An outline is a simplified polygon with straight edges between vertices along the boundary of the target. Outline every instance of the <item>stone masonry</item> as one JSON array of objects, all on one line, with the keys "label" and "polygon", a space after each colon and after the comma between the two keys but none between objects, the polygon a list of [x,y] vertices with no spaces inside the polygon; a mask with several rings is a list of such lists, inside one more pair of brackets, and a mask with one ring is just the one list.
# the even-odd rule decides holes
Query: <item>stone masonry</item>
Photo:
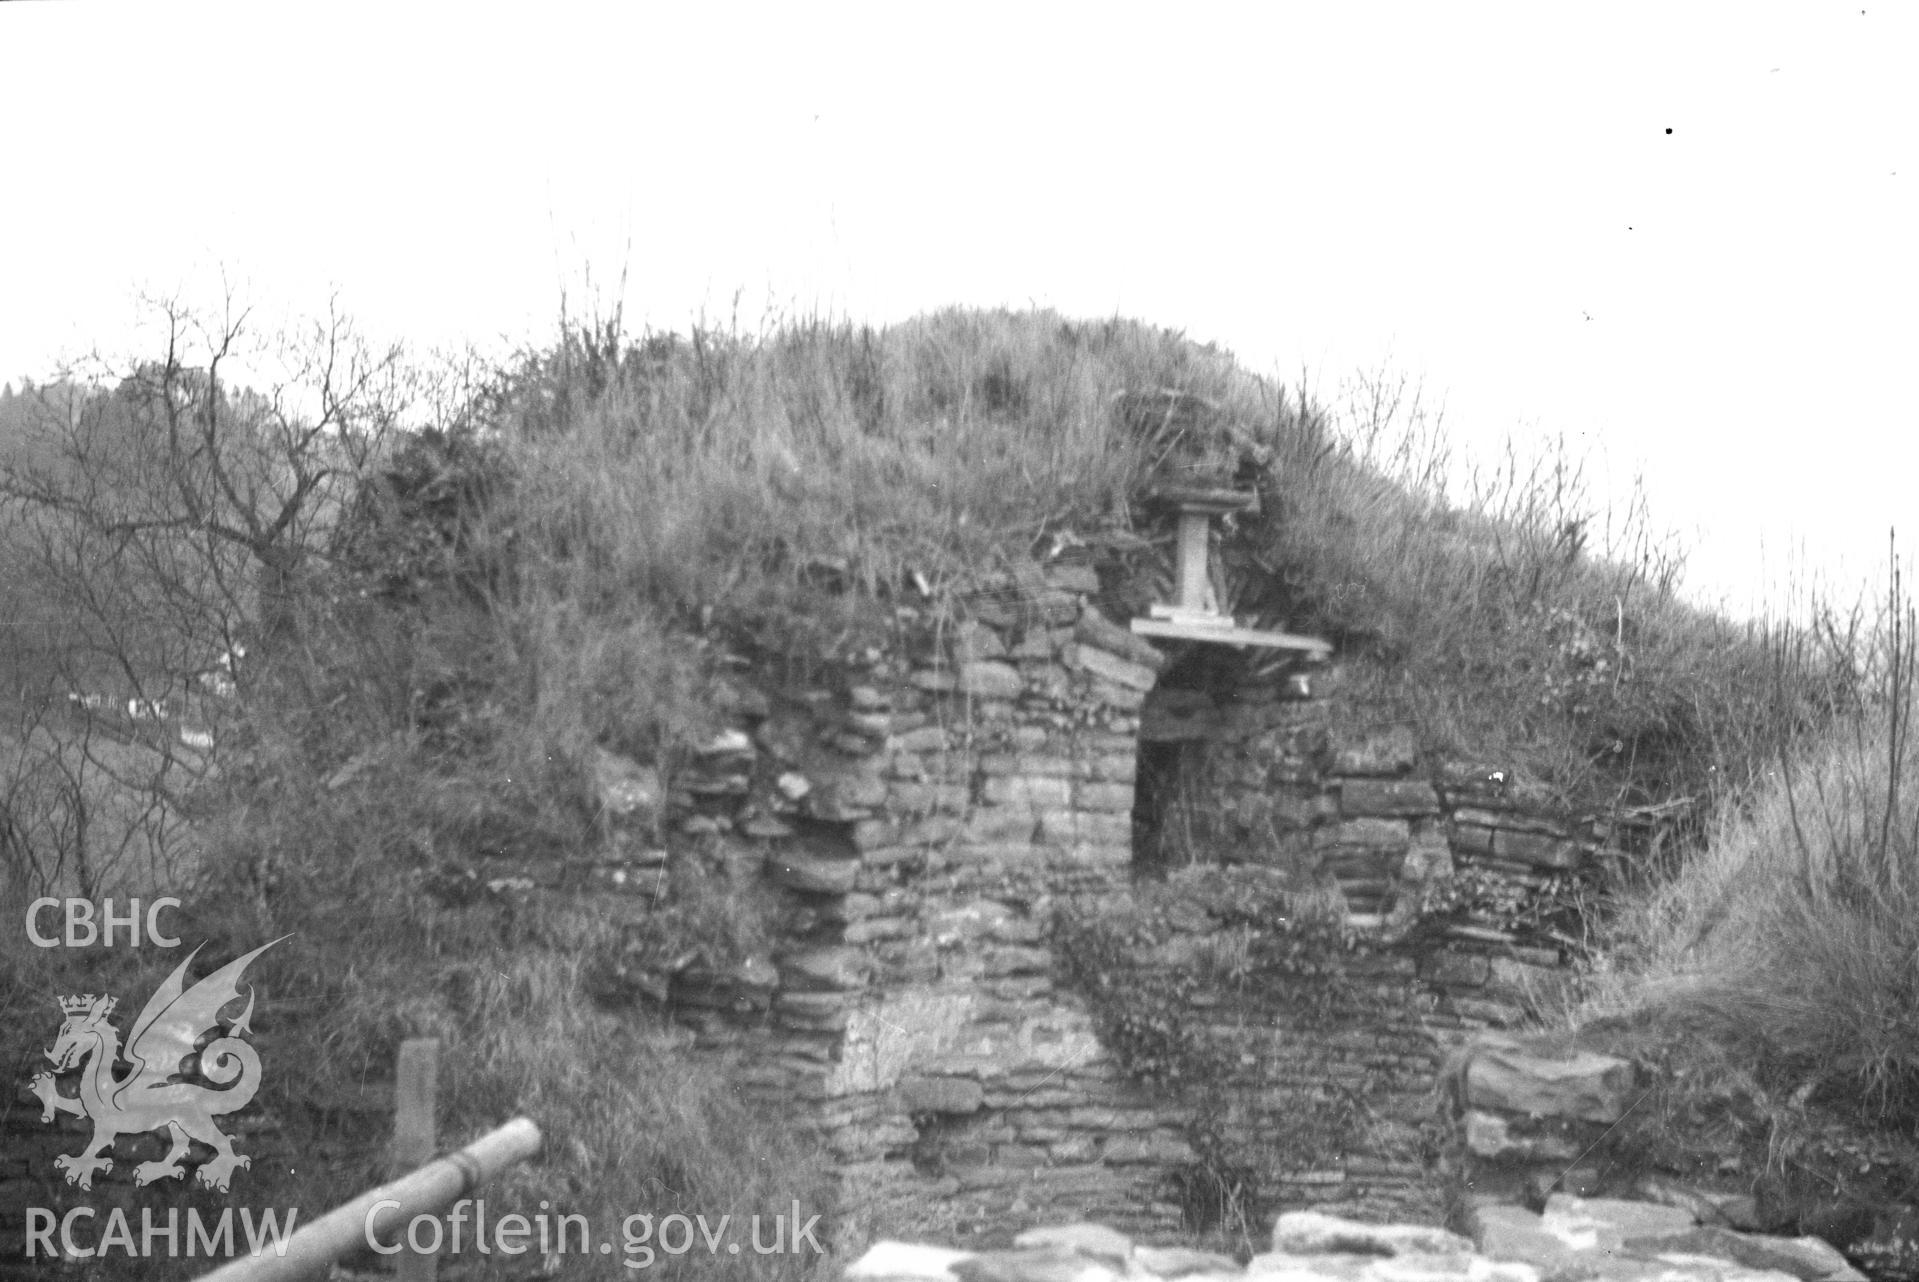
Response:
[{"label": "stone masonry", "polygon": [[[768,888],[778,899],[779,944],[722,972],[635,950],[617,979],[628,995],[665,1002],[712,1051],[729,1054],[742,1087],[773,1105],[803,1101],[840,1172],[853,1241],[876,1232],[971,1236],[1071,1213],[1143,1232],[1176,1228],[1181,1212],[1170,1179],[1194,1162],[1189,1105],[1131,1083],[1099,1039],[1084,1003],[1060,981],[1050,933],[1055,908],[1133,902],[1141,745],[1200,745],[1219,877],[1278,883],[1335,896],[1358,949],[1354,973],[1396,999],[1390,1022],[1371,1010],[1344,1031],[1316,1031],[1307,1055],[1280,1008],[1240,991],[1210,1005],[1215,1034],[1247,1042],[1236,1107],[1252,1127],[1284,1118],[1294,1091],[1321,1089],[1329,1061],[1362,1093],[1368,1120],[1342,1161],[1301,1171],[1278,1155],[1262,1183],[1279,1204],[1379,1215],[1430,1210],[1434,1154],[1421,1136],[1439,1063],[1465,1032],[1514,1022],[1567,983],[1569,952],[1551,925],[1496,910],[1589,868],[1609,833],[1487,767],[1426,761],[1411,726],[1377,722],[1340,699],[1335,671],[1319,698],[1273,676],[1212,693],[1158,687],[1176,654],[1145,643],[1103,608],[1098,566],[1055,562],[980,579],[921,613],[897,648],[869,650],[798,690],[739,685],[732,724],[672,777],[608,754],[597,778],[610,826],[603,880],[632,897],[636,924],[689,858]],[[1189,917],[1197,937],[1214,929],[1200,912]]]}]

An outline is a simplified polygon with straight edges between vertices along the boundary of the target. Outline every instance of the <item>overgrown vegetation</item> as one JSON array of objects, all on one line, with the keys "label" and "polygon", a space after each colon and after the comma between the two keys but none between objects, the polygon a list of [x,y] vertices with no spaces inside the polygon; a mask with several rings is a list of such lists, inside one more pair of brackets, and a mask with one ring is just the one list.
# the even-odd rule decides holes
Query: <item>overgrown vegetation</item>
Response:
[{"label": "overgrown vegetation", "polygon": [[1622,1146],[1620,1160],[1757,1195],[1762,1219],[1777,1230],[1820,1234],[1839,1245],[1875,1278],[1919,1277],[1919,1242],[1906,1209],[1919,1197],[1919,892],[1919,813],[1914,810],[1915,763],[1909,743],[1915,670],[1914,615],[1895,548],[1882,599],[1847,609],[1815,602],[1810,627],[1772,637],[1762,691],[1775,707],[1822,710],[1782,733],[1751,787],[1722,799],[1703,848],[1619,898],[1589,1002],[1571,1015],[1583,1038],[1657,1067],[1650,1091],[1612,1142]]},{"label": "overgrown vegetation", "polygon": [[[1089,1001],[1101,1038],[1130,1076],[1188,1109],[1193,1162],[1170,1177],[1189,1229],[1235,1251],[1257,1251],[1276,1207],[1272,1174],[1335,1169],[1368,1117],[1377,1080],[1357,1084],[1335,1050],[1310,1036],[1317,1031],[1347,1029],[1388,1011],[1392,1002],[1354,971],[1354,961],[1365,949],[1324,900],[1271,885],[1262,890],[1194,868],[1161,884],[1142,885],[1136,902],[1122,910],[1080,907],[1061,910],[1054,939],[1064,977]],[[1257,1117],[1246,1114],[1244,1101],[1264,1097],[1276,1102]],[[1279,1043],[1262,1042],[1275,1029],[1285,1030]]]},{"label": "overgrown vegetation", "polygon": [[[1236,607],[1389,661],[1390,685],[1369,693],[1419,721],[1430,748],[1488,754],[1597,804],[1693,793],[1737,799],[1853,698],[1860,657],[1703,614],[1673,595],[1677,565],[1638,514],[1611,524],[1585,508],[1576,459],[1552,450],[1452,480],[1442,432],[1378,384],[1367,415],[1338,417],[1183,336],[1128,322],[953,310],[882,331],[802,318],[763,334],[626,335],[616,319],[564,331],[496,370],[411,381],[383,350],[347,385],[339,363],[296,363],[282,391],[220,393],[226,324],[109,384],[22,410],[4,447],[11,578],[75,644],[46,650],[66,666],[15,686],[19,748],[98,732],[98,721],[47,716],[65,681],[87,691],[118,664],[115,697],[162,697],[237,639],[264,637],[221,719],[218,751],[186,781],[116,778],[120,790],[159,789],[193,829],[187,865],[118,863],[85,893],[186,889],[194,935],[225,956],[292,930],[297,942],[260,962],[275,1067],[263,1104],[294,1145],[336,1155],[321,1174],[253,1172],[255,1200],[319,1207],[373,1182],[384,1131],[341,1094],[386,1072],[402,1036],[442,1037],[449,1140],[527,1111],[547,1129],[546,1153],[497,1196],[585,1211],[598,1226],[647,1209],[745,1213],[826,1202],[826,1184],[799,1138],[736,1103],[671,1030],[594,1002],[594,970],[629,943],[617,922],[521,894],[522,878],[596,849],[589,767],[599,746],[672,772],[727,711],[726,657],[751,652],[804,671],[860,650],[960,574],[1091,542],[1156,573],[1165,556],[1143,483],[1173,466],[1220,471],[1261,491],[1264,513],[1226,585]],[[1766,1060],[1830,1083],[1859,1080],[1885,1110],[1904,1109],[1914,1088],[1894,958],[1907,958],[1911,787],[1871,790],[1875,762],[1899,779],[1908,759],[1902,723],[1884,755],[1837,756],[1752,813],[1748,860],[1800,852],[1778,875],[1817,890],[1717,942],[1775,932],[1854,995],[1851,1060],[1807,1062],[1809,1039],[1780,1042]],[[130,953],[43,954],[8,936],[3,1049],[18,1071],[38,1052],[52,992],[149,991],[171,959]],[[719,967],[764,940],[751,892],[682,850],[694,873],[646,929]],[[72,887],[76,838],[15,770],[5,784],[10,889]],[[1145,1016],[1108,1012],[1115,1041],[1145,1075],[1205,1078],[1184,1038],[1178,973]],[[1324,955],[1266,924],[1213,977],[1261,974]],[[1128,924],[1089,922],[1077,952],[1091,991],[1117,973]],[[1222,1148],[1191,1192],[1230,1215],[1237,1161]],[[1697,880],[1647,910],[1647,920],[1677,921],[1712,898]],[[1862,820],[1828,841],[1807,798]],[[1780,999],[1848,1009],[1811,981]],[[1695,875],[1728,887],[1754,879],[1708,860]],[[1842,944],[1813,937],[1834,920],[1871,927]],[[1754,957],[1724,944],[1726,984]],[[753,1257],[766,1274],[801,1268],[793,1257]],[[697,1270],[699,1251],[656,1267]]]},{"label": "overgrown vegetation", "polygon": [[1848,677],[1832,694],[1844,713],[1800,749],[1782,742],[1759,785],[1737,805],[1722,807],[1709,847],[1631,903],[1616,940],[1633,987],[1612,998],[1681,1012],[1743,1055],[1766,1088],[1844,1104],[1877,1123],[1907,1129],[1919,1122],[1919,808],[1915,808],[1915,759],[1910,744],[1915,655],[1914,614],[1895,558],[1885,598],[1874,612],[1822,613],[1816,628],[1774,652],[1774,689],[1806,666],[1804,650],[1827,651],[1819,667]]}]

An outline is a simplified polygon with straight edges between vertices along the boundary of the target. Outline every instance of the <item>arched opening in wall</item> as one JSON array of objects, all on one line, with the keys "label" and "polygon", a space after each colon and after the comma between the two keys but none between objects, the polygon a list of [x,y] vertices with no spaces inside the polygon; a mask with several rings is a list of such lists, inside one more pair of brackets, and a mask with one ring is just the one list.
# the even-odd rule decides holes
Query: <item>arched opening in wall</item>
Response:
[{"label": "arched opening in wall", "polygon": [[1216,644],[1186,643],[1161,676],[1142,709],[1133,816],[1133,868],[1137,875],[1158,876],[1196,863],[1219,863],[1235,839],[1236,793],[1242,786],[1229,753],[1220,750],[1244,719],[1235,714],[1244,701],[1270,697],[1265,691],[1284,680],[1265,671],[1258,653]]}]

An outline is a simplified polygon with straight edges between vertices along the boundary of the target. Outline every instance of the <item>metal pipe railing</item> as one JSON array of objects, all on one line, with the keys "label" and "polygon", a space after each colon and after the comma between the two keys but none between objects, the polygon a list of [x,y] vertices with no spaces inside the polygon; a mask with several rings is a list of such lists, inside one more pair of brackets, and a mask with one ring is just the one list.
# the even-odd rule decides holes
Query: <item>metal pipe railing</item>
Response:
[{"label": "metal pipe railing", "polygon": [[[323,1275],[328,1266],[345,1255],[369,1245],[369,1235],[386,1240],[403,1229],[418,1214],[436,1215],[507,1167],[536,1155],[542,1140],[535,1122],[523,1117],[512,1120],[455,1153],[428,1163],[411,1173],[365,1193],[298,1230],[289,1240],[283,1254],[251,1256],[231,1262],[204,1276],[198,1282],[294,1282]],[[397,1202],[373,1215],[377,1203]]]}]

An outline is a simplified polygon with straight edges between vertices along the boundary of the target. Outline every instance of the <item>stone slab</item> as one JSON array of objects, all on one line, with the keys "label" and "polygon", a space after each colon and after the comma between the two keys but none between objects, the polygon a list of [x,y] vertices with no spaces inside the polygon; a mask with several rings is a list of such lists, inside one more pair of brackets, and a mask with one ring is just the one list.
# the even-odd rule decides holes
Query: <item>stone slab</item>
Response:
[{"label": "stone slab", "polygon": [[1683,1209],[1651,1203],[1608,1198],[1582,1198],[1556,1193],[1549,1198],[1541,1220],[1544,1229],[1572,1249],[1620,1252],[1627,1240],[1683,1233],[1695,1226],[1693,1216]]},{"label": "stone slab", "polygon": [[1697,1226],[1678,1233],[1626,1238],[1623,1248],[1634,1255],[1662,1255],[1674,1254],[1704,1255],[1730,1260],[1750,1268],[1788,1273],[1804,1282],[1865,1282],[1865,1277],[1835,1248],[1818,1237],[1792,1238],[1743,1234],[1724,1227]]},{"label": "stone slab", "polygon": [[951,1077],[914,1076],[901,1079],[898,1087],[902,1106],[908,1113],[932,1113],[962,1115],[978,1112],[984,1104],[984,1092],[980,1083],[969,1078]]},{"label": "stone slab", "polygon": [[1586,1051],[1558,1056],[1530,1049],[1516,1038],[1483,1039],[1473,1050],[1465,1074],[1465,1101],[1472,1106],[1536,1116],[1569,1118],[1608,1124],[1618,1121],[1631,1104],[1636,1074],[1630,1061]]},{"label": "stone slab", "polygon": [[766,876],[776,884],[794,890],[810,893],[845,894],[853,890],[861,866],[858,860],[835,860],[795,854],[774,853],[765,862]]},{"label": "stone slab", "polygon": [[1116,656],[1101,648],[1076,644],[1064,659],[1068,666],[1078,668],[1118,685],[1144,691],[1152,689],[1157,680],[1157,672],[1153,667]]},{"label": "stone slab", "polygon": [[1395,1256],[1411,1254],[1457,1254],[1471,1252],[1473,1244],[1467,1239],[1443,1229],[1412,1225],[1375,1225],[1317,1212],[1284,1212],[1276,1219],[1272,1240],[1273,1251],[1297,1254],[1353,1253],[1377,1256]]},{"label": "stone slab", "polygon": [[1440,810],[1439,798],[1431,784],[1423,780],[1348,778],[1338,782],[1341,813],[1346,816],[1410,817],[1436,815]]},{"label": "stone slab", "polygon": [[1017,670],[1006,663],[994,661],[978,661],[960,664],[955,687],[962,693],[981,698],[1011,699],[1017,697],[1024,688],[1024,682]]},{"label": "stone slab", "polygon": [[1127,1235],[1103,1225],[1091,1223],[1074,1223],[1026,1230],[1015,1237],[1013,1243],[1016,1248],[1064,1248],[1123,1267],[1134,1254],[1134,1242]]},{"label": "stone slab", "polygon": [[1499,857],[1525,863],[1536,867],[1564,870],[1576,868],[1583,862],[1584,854],[1577,842],[1543,834],[1499,829],[1494,831],[1494,854]]}]

